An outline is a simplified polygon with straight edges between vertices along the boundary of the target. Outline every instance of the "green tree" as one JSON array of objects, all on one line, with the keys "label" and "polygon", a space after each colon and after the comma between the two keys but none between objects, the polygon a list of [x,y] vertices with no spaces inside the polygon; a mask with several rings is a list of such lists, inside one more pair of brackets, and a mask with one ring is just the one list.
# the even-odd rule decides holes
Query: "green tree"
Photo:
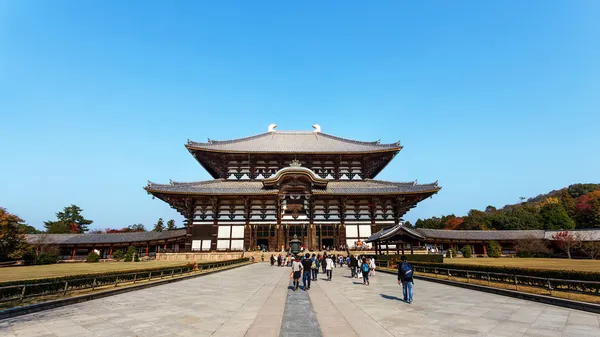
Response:
[{"label": "green tree", "polygon": [[20,230],[23,234],[40,234],[44,233],[44,232],[37,229],[33,226],[22,223],[21,222],[18,226]]},{"label": "green tree", "polygon": [[499,258],[501,255],[501,248],[498,242],[496,241],[489,241],[487,244],[487,255],[490,257],[495,258]]},{"label": "green tree", "polygon": [[548,230],[575,229],[575,222],[568,215],[562,204],[550,203],[543,206],[540,210],[540,216],[541,222],[544,226],[544,229]]},{"label": "green tree", "polygon": [[83,233],[88,231],[88,226],[94,221],[86,219],[81,215],[82,209],[76,205],[70,205],[72,206],[65,207],[62,212],[56,212],[57,221],[47,221],[43,223],[46,229],[46,233],[52,234],[73,233]]},{"label": "green tree", "polygon": [[175,220],[173,219],[171,219],[167,221],[167,230],[174,230],[176,229]]},{"label": "green tree", "polygon": [[17,216],[8,212],[5,208],[0,207],[0,261],[11,259],[21,258],[23,254],[30,250],[20,226],[23,222],[23,220]]},{"label": "green tree", "polygon": [[164,223],[162,218],[159,218],[157,223],[155,225],[153,231],[156,232],[162,232],[165,228]]},{"label": "green tree", "polygon": [[472,247],[470,245],[466,245],[460,249],[462,253],[464,258],[471,258],[472,252]]},{"label": "green tree", "polygon": [[568,215],[572,218],[575,216],[576,212],[576,206],[575,201],[571,195],[569,194],[567,189],[563,189],[561,190],[560,199],[562,204]]},{"label": "green tree", "polygon": [[141,224],[134,224],[127,227],[133,232],[146,232],[145,226],[144,225],[140,223]]},{"label": "green tree", "polygon": [[137,253],[136,248],[133,246],[129,246],[127,250],[125,255],[124,262],[132,262],[134,259]]}]

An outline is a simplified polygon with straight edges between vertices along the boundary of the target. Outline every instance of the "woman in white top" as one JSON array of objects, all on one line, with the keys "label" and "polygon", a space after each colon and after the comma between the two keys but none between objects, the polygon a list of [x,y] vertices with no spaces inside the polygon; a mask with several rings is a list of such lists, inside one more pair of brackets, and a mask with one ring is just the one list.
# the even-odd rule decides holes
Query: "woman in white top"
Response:
[{"label": "woman in white top", "polygon": [[375,269],[376,267],[375,260],[376,259],[372,258],[370,260],[370,266],[371,276],[375,276]]},{"label": "woman in white top", "polygon": [[331,281],[332,275],[333,261],[331,257],[332,256],[327,256],[326,259],[326,266],[327,280],[330,281]]}]

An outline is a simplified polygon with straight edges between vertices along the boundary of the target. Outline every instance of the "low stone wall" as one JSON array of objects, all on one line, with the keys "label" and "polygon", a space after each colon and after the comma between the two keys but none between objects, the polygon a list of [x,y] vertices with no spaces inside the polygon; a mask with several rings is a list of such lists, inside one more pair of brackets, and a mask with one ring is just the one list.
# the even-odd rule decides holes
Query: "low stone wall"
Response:
[{"label": "low stone wall", "polygon": [[216,261],[220,261],[238,259],[242,258],[242,252],[209,252],[203,253],[197,252],[199,253],[156,253],[156,261],[194,261],[199,262]]}]

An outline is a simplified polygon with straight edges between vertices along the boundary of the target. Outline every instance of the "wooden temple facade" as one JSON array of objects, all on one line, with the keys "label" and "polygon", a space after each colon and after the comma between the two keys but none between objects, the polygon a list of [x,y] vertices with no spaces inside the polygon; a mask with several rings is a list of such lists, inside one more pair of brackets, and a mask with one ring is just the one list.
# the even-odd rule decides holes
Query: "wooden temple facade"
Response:
[{"label": "wooden temple facade", "polygon": [[373,233],[401,222],[402,216],[419,202],[440,191],[437,183],[421,184],[414,182],[399,183],[375,180],[375,176],[389,163],[402,148],[399,143],[362,142],[338,137],[323,133],[317,124],[314,131],[276,131],[272,124],[266,133],[244,138],[225,141],[209,140],[205,143],[188,141],[186,148],[212,176],[213,180],[193,182],[171,182],[167,184],[148,183],[145,189],[149,194],[166,202],[182,214],[187,220],[185,243],[185,251],[229,251],[265,248],[271,251],[287,250],[290,240],[296,236],[308,250],[318,250],[324,247],[359,249]]}]

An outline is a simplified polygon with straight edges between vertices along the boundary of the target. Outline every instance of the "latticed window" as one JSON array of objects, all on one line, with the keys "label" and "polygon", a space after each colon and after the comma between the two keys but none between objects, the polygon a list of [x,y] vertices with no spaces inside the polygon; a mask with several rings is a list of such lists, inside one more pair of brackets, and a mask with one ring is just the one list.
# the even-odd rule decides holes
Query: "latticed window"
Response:
[{"label": "latticed window", "polygon": [[321,235],[324,236],[334,236],[335,234],[335,226],[333,225],[322,225],[321,228]]},{"label": "latticed window", "polygon": [[289,233],[290,237],[294,237],[292,236],[297,235],[297,237],[307,236],[307,230],[300,225],[291,225],[289,229]]},{"label": "latticed window", "polygon": [[275,236],[275,229],[273,226],[263,225],[257,227],[257,237],[260,238],[266,238]]}]

